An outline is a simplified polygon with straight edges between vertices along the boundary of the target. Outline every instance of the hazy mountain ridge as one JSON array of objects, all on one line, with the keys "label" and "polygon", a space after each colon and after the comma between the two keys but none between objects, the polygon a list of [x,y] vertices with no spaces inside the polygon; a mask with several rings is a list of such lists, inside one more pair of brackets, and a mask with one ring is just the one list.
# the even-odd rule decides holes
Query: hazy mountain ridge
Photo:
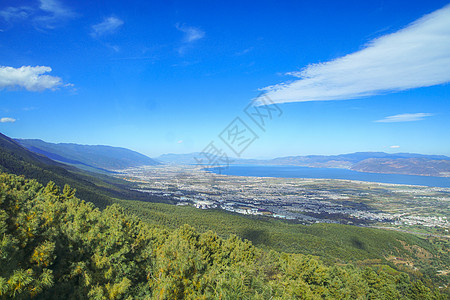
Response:
[{"label": "hazy mountain ridge", "polygon": [[450,177],[450,160],[440,160],[420,158],[401,158],[393,159],[371,158],[360,162],[352,166],[350,169],[363,172],[384,173],[418,175],[445,177]]},{"label": "hazy mountain ridge", "polygon": [[[273,159],[252,159],[230,158],[230,164],[288,165],[321,168],[340,168],[363,172],[430,176],[445,177],[450,177],[450,157],[442,155],[427,155],[411,153],[359,152],[337,155],[318,155],[278,157]],[[204,156],[199,152],[184,154],[164,154],[154,159],[129,149],[116,147],[95,145],[84,145],[64,143],[55,144],[33,139],[16,139],[17,142],[32,152],[45,156],[56,161],[75,166],[79,168],[97,172],[107,172],[114,170],[146,165],[171,164],[197,164]],[[208,166],[208,160],[204,159],[204,164]]]},{"label": "hazy mountain ridge", "polygon": [[157,165],[161,163],[140,153],[125,148],[99,145],[83,145],[71,143],[50,143],[35,139],[16,139],[22,146],[33,152],[44,155],[51,159],[64,163],[74,165],[81,168],[96,171],[114,170],[145,165]]},{"label": "hazy mountain ridge", "polygon": [[318,155],[282,157],[264,161],[259,161],[260,164],[291,165],[313,167],[336,168],[343,168],[361,172],[382,173],[431,176],[450,177],[450,157],[439,155],[427,155],[411,153],[396,153],[392,154],[381,152],[358,152],[348,154],[325,156]]},{"label": "hazy mountain ridge", "polygon": [[[413,175],[450,177],[450,157],[442,155],[428,155],[412,153],[395,153],[393,154],[381,152],[358,152],[349,154],[333,155],[319,155],[297,156],[278,157],[273,159],[248,159],[230,158],[230,164],[247,164],[270,165],[287,165],[322,168],[340,168],[363,172]],[[166,154],[157,158],[165,163],[186,164],[197,164],[196,158],[202,158],[201,153],[192,153],[188,154]],[[209,163],[205,162],[206,166]]]}]

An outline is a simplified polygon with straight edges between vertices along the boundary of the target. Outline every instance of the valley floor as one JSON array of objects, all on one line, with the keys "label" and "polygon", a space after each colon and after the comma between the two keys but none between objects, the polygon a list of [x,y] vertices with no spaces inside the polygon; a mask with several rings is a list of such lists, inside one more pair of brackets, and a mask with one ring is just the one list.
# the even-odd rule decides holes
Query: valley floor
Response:
[{"label": "valley floor", "polygon": [[421,234],[429,234],[449,238],[450,192],[449,188],[428,187],[364,182],[358,181],[327,179],[278,178],[230,176],[213,174],[194,166],[150,166],[121,170],[119,177],[138,184],[137,190],[177,201],[177,206],[189,205],[201,209],[218,209],[247,215],[266,216],[283,219],[292,220],[297,223],[307,224],[318,223],[336,223],[354,225],[385,227]]}]

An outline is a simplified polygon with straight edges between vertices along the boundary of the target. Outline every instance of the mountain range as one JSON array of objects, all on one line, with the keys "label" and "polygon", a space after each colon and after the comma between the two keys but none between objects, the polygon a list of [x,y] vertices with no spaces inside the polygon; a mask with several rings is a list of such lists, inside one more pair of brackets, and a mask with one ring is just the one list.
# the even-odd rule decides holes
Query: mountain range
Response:
[{"label": "mountain range", "polygon": [[[397,174],[446,177],[450,177],[450,157],[442,155],[427,155],[412,153],[359,152],[346,154],[332,155],[288,156],[269,159],[250,159],[230,158],[230,164],[285,165],[321,168],[337,168],[348,169],[361,172]],[[137,152],[124,148],[99,145],[82,145],[70,143],[50,143],[35,139],[16,139],[15,141],[28,150],[57,162],[59,162],[92,172],[108,174],[117,170],[148,165],[171,164],[197,164],[197,160],[202,157],[202,153],[198,152],[185,154],[164,154],[154,159]]]},{"label": "mountain range", "polygon": [[75,166],[81,169],[102,173],[132,167],[136,167],[144,165],[158,165],[160,163],[144,155],[126,148],[98,145],[83,145],[71,143],[50,143],[37,139],[16,139],[15,141],[32,152],[44,155],[52,160]]},{"label": "mountain range", "polygon": [[[383,152],[358,152],[354,153],[337,155],[317,155],[280,157],[272,159],[260,160],[262,159],[248,159],[230,158],[230,164],[246,164],[269,165],[287,165],[322,168],[340,168],[363,172],[399,174],[429,176],[450,177],[450,157],[442,155],[427,155],[411,153],[396,153],[392,154]],[[189,154],[167,154],[157,157],[158,160],[165,163],[180,164],[197,164],[196,158],[202,158],[202,153],[191,153]]]},{"label": "mountain range", "polygon": [[290,165],[311,167],[334,168],[339,168],[350,169],[355,171],[377,173],[383,173],[430,176],[437,176],[446,177],[450,176],[450,157],[439,155],[426,155],[411,153],[396,153],[392,154],[381,152],[359,152],[347,154],[325,156],[321,155],[299,156],[280,157],[271,160],[257,161],[250,161],[246,163],[268,164],[279,165]]}]

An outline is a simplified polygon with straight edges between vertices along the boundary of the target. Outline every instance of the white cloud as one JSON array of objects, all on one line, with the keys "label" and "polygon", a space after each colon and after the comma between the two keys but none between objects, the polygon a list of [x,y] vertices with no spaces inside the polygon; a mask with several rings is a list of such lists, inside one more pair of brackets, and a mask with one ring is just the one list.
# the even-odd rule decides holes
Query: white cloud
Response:
[{"label": "white cloud", "polygon": [[175,26],[178,30],[184,33],[184,35],[182,39],[182,44],[177,50],[180,55],[184,54],[186,50],[192,47],[195,41],[202,39],[205,35],[204,31],[200,29],[195,27],[187,26],[186,25],[177,23]]},{"label": "white cloud", "polygon": [[393,145],[391,146],[390,147],[390,148],[395,149],[397,149],[401,147],[397,145]]},{"label": "white cloud", "polygon": [[40,0],[40,6],[39,6],[41,10],[46,12],[54,16],[59,17],[64,17],[71,16],[73,15],[72,11],[62,5],[59,1],[55,0]]},{"label": "white cloud", "polygon": [[[15,68],[6,66],[0,66],[0,89],[5,88],[12,88],[19,87],[24,88],[29,91],[41,91],[47,89],[53,90],[63,85],[61,77],[46,75],[42,75],[52,71],[51,67],[43,66],[37,66],[33,67],[29,66],[23,66],[19,68]],[[64,86],[74,86],[71,84],[67,84]]]},{"label": "white cloud", "polygon": [[386,117],[383,119],[375,121],[376,122],[388,123],[397,122],[405,122],[418,121],[422,120],[426,117],[433,116],[433,114],[429,113],[406,113],[404,114],[400,114]]},{"label": "white cloud", "polygon": [[186,43],[191,43],[204,37],[205,35],[204,31],[198,28],[184,25],[182,24],[176,24],[176,28],[180,31],[184,33],[183,42]]},{"label": "white cloud", "polygon": [[100,23],[92,26],[92,30],[91,35],[93,37],[99,37],[99,36],[111,34],[117,31],[124,23],[122,20],[116,17],[111,16],[111,17],[106,18]]},{"label": "white cloud", "polygon": [[0,123],[13,123],[17,120],[16,119],[8,117],[3,117],[1,118],[0,119]]},{"label": "white cloud", "polygon": [[30,7],[23,6],[21,7],[8,7],[1,11],[0,12],[0,17],[4,19],[6,22],[10,23],[10,22],[23,20],[28,18],[33,11],[34,10]]},{"label": "white cloud", "polygon": [[391,92],[442,84],[450,81],[450,4],[443,8],[423,17],[412,23],[405,28],[394,33],[383,36],[372,41],[362,50],[328,62],[310,65],[301,71],[287,74],[301,79],[264,88],[271,99],[276,103],[351,99]]},{"label": "white cloud", "polygon": [[8,23],[21,22],[25,20],[31,20],[34,26],[38,29],[46,28],[47,30],[55,27],[64,21],[73,17],[76,15],[73,11],[66,7],[57,0],[39,0],[39,6],[30,6],[8,7],[0,11],[0,17],[4,19]]}]

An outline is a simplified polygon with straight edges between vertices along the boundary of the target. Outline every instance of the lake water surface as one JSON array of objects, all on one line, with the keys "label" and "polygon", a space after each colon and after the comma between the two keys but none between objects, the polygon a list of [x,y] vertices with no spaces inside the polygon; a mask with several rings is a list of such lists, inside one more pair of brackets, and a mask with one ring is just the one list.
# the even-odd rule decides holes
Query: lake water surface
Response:
[{"label": "lake water surface", "polygon": [[384,183],[397,184],[418,185],[434,187],[443,187],[450,188],[450,178],[412,175],[390,174],[384,174],[360,172],[345,169],[329,168],[316,168],[295,166],[263,165],[231,165],[226,168],[209,168],[208,170],[218,174],[240,176],[270,177],[293,178],[310,178],[333,179],[356,180],[360,181]]}]

